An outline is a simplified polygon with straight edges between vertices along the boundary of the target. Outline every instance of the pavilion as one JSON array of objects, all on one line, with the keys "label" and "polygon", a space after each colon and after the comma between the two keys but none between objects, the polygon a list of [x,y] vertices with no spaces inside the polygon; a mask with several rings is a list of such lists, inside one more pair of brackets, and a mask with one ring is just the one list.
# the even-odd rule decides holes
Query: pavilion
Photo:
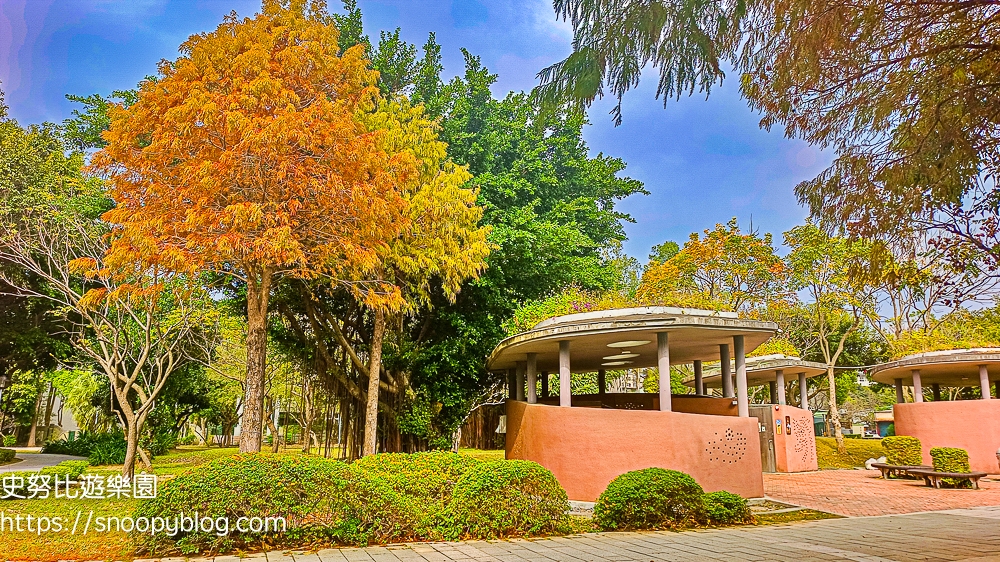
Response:
[{"label": "pavilion", "polygon": [[[512,395],[507,403],[506,458],[534,460],[552,471],[573,500],[594,501],[612,479],[625,472],[654,466],[679,470],[692,475],[706,491],[726,490],[748,497],[763,497],[763,486],[758,421],[750,415],[746,355],[778,331],[775,323],[740,318],[734,313],[663,307],[637,307],[566,315],[542,321],[529,330],[502,340],[488,359],[488,369],[507,373]],[[668,384],[661,384],[658,394],[606,393],[606,370],[658,367],[660,373],[668,373],[671,365],[690,364],[698,376],[704,362],[717,361],[727,364],[735,358],[735,399],[698,395],[671,395]],[[598,394],[571,395],[570,374],[574,372],[598,373]],[[548,372],[558,372],[558,397],[548,395]],[[539,397],[538,375],[543,382]]]},{"label": "pavilion", "polygon": [[[991,396],[991,382],[1000,397],[1000,348],[973,348],[921,353],[878,365],[872,369],[870,377],[874,381],[896,387],[896,402],[893,412],[896,435],[908,435],[921,439],[925,464],[931,464],[930,449],[934,447],[958,447],[968,451],[971,470],[992,473],[1000,473],[997,454],[1000,447],[1000,401]],[[981,399],[972,400],[942,400],[941,388],[978,387]],[[906,402],[904,387],[912,387],[912,402]],[[924,388],[931,387],[932,401],[924,401]]]},{"label": "pavilion", "polygon": [[[797,380],[798,398],[796,406],[808,410],[808,397],[806,379],[826,373],[826,366],[820,363],[805,361],[800,358],[778,354],[747,358],[746,364],[748,385],[751,387],[769,385],[771,404],[786,405],[788,377],[793,377]],[[704,374],[700,385],[697,377],[692,377],[684,381],[685,385],[694,388],[697,394],[705,394],[705,390],[711,388],[720,388],[724,397],[734,396],[731,366],[719,364],[721,366],[710,369]]]}]

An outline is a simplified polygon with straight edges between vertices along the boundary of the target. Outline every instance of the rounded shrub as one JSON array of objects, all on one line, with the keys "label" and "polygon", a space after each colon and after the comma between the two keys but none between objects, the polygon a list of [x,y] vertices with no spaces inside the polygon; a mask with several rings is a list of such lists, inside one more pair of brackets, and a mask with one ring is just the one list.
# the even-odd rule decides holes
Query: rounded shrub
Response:
[{"label": "rounded shrub", "polygon": [[445,508],[451,500],[453,488],[465,472],[482,462],[473,458],[455,453],[441,451],[420,453],[382,453],[361,458],[351,465],[354,476],[350,489],[352,506],[356,511],[359,524],[359,542],[366,544],[370,542],[383,543],[417,539],[426,540],[440,540],[456,535]]},{"label": "rounded shrub", "polygon": [[11,449],[0,448],[0,464],[6,464],[12,462],[14,459],[17,452]]},{"label": "rounded shrub", "polygon": [[[156,498],[140,504],[135,513],[136,517],[157,517],[174,518],[180,515],[217,518],[225,517],[234,523],[241,517],[283,517],[286,522],[286,541],[316,537],[345,542],[355,542],[358,522],[347,506],[350,470],[346,464],[322,458],[257,454],[242,454],[210,462],[162,484]],[[220,537],[213,533],[193,531],[170,537],[164,534],[154,535],[136,533],[134,537],[139,551],[155,554],[171,552],[191,553],[202,551],[218,552],[246,546],[266,538],[261,534],[231,532],[228,536]]]},{"label": "rounded shrub", "polygon": [[901,466],[917,466],[922,465],[922,454],[921,443],[919,439],[911,436],[891,436],[882,439],[881,444],[885,452],[886,460],[887,464]]},{"label": "rounded shrub", "polygon": [[567,494],[550,471],[535,462],[520,460],[501,460],[490,462],[482,462],[467,469],[454,487],[448,509],[453,524],[454,536],[449,538],[467,537],[487,539],[517,536],[528,536],[554,531],[565,519],[569,507]]},{"label": "rounded shrub", "polygon": [[595,504],[594,515],[595,522],[604,530],[627,530],[671,528],[704,518],[703,489],[690,475],[677,471],[660,468],[648,468],[622,474],[611,482]]},{"label": "rounded shrub", "polygon": [[754,518],[748,504],[747,500],[740,496],[726,491],[717,491],[703,495],[704,512],[708,523],[719,525],[740,524],[752,523]]}]

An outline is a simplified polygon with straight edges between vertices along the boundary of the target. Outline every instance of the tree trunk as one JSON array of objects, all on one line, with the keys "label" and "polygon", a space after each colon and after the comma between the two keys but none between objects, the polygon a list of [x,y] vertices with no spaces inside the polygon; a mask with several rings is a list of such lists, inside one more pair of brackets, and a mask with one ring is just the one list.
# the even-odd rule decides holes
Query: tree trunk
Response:
[{"label": "tree trunk", "polygon": [[385,319],[384,312],[380,309],[374,309],[374,326],[370,349],[369,374],[369,380],[364,432],[364,442],[362,455],[367,456],[376,453],[377,423],[379,387],[381,364],[382,343],[385,329]]},{"label": "tree trunk", "polygon": [[144,469],[148,472],[152,472],[152,468],[151,459],[148,455],[142,448],[137,446],[137,452],[144,466]]},{"label": "tree trunk", "polygon": [[29,436],[27,444],[28,447],[35,447],[39,413],[44,395],[44,391],[40,388],[36,397],[35,405],[33,411],[32,422],[30,428]]},{"label": "tree trunk", "polygon": [[258,280],[251,278],[247,285],[247,366],[244,405],[241,426],[240,452],[260,452],[263,428],[263,415],[267,345],[267,312],[271,279],[269,270],[265,269]]},{"label": "tree trunk", "polygon": [[278,429],[274,422],[274,415],[276,407],[274,399],[270,399],[269,403],[268,414],[265,418],[266,424],[272,435],[272,453],[278,453],[280,444],[280,437]]},{"label": "tree trunk", "polygon": [[836,396],[836,388],[834,367],[828,364],[827,371],[829,386],[829,417],[832,424],[838,451],[841,454],[846,454],[846,448],[840,422],[838,406]]},{"label": "tree trunk", "polygon": [[48,390],[43,429],[43,443],[50,441],[51,421],[54,407],[55,399],[54,385],[51,381],[48,386]]},{"label": "tree trunk", "polygon": [[127,443],[126,454],[122,470],[122,476],[131,481],[134,475],[138,446],[138,434],[134,416],[130,419],[126,417],[126,439]]}]

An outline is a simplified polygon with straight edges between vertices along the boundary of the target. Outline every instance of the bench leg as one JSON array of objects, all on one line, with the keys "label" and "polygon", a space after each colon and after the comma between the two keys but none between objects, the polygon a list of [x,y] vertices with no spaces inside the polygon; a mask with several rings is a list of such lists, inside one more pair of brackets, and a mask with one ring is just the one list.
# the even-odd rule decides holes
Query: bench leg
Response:
[{"label": "bench leg", "polygon": [[973,488],[977,490],[979,489],[978,482],[978,478],[976,479],[971,479],[973,486]]}]

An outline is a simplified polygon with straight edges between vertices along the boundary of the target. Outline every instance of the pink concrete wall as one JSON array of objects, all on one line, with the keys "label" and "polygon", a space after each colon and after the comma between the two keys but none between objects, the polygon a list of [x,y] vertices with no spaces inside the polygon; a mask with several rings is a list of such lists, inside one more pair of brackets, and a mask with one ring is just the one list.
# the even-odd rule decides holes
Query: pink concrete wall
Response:
[{"label": "pink concrete wall", "polygon": [[[775,449],[775,463],[777,472],[804,472],[818,470],[817,454],[812,412],[796,407],[784,405],[772,406],[775,420],[781,420],[780,435],[776,426],[774,435]],[[789,421],[792,431],[788,432]]]},{"label": "pink concrete wall", "polygon": [[1000,472],[996,453],[1000,445],[1000,399],[985,400],[965,400],[898,404],[894,405],[894,421],[896,434],[912,436],[921,440],[924,463],[930,465],[932,461],[929,452],[932,447],[955,447],[965,449],[969,454],[971,470],[995,474]]},{"label": "pink concrete wall", "polygon": [[659,467],[681,471],[691,475],[707,492],[725,490],[747,497],[762,497],[764,493],[762,475],[757,420],[753,418],[639,410],[572,408],[507,401],[506,458],[536,461],[553,472],[572,500],[595,501],[613,479],[623,473],[644,468]]}]

